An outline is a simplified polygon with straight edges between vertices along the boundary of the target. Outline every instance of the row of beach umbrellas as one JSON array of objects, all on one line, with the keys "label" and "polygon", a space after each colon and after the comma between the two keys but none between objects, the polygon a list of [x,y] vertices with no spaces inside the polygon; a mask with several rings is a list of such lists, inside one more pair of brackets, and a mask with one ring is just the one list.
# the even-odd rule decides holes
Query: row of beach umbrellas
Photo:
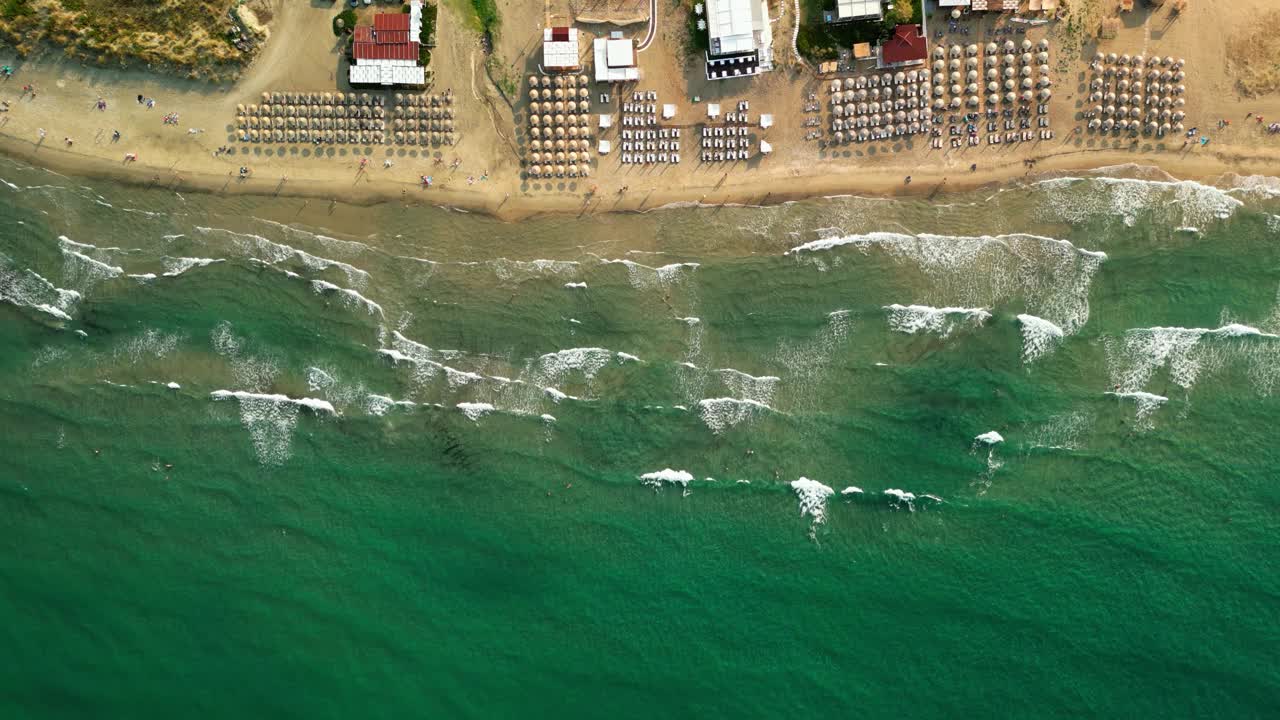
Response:
[{"label": "row of beach umbrellas", "polygon": [[253,116],[238,116],[236,122],[237,127],[241,129],[273,129],[348,129],[380,131],[385,129],[386,121],[378,120],[337,118],[261,118]]},{"label": "row of beach umbrellas", "polygon": [[449,105],[453,104],[453,96],[451,90],[442,95],[438,94],[427,95],[410,93],[411,94],[396,93],[394,97],[394,103],[398,106],[419,107]]},{"label": "row of beach umbrellas", "polygon": [[592,128],[589,126],[577,127],[575,126],[566,128],[561,126],[553,128],[543,128],[534,126],[529,129],[530,138],[545,138],[549,139],[556,138],[589,138],[592,134]]},{"label": "row of beach umbrellas", "polygon": [[396,118],[450,119],[454,119],[455,115],[455,110],[451,107],[440,108],[432,107],[395,107],[391,115]]},{"label": "row of beach umbrellas", "polygon": [[554,141],[549,139],[545,141],[535,139],[530,141],[529,146],[531,151],[537,152],[544,151],[588,151],[591,146],[589,140],[559,139]]},{"label": "row of beach umbrellas", "polygon": [[543,165],[534,164],[529,166],[527,172],[528,176],[533,178],[544,177],[589,177],[590,173],[590,167],[584,164],[578,165],[551,164]]},{"label": "row of beach umbrellas", "polygon": [[268,104],[239,104],[237,108],[237,115],[244,115],[264,117],[347,117],[384,118],[384,111],[381,107],[336,105],[329,104],[319,105]]},{"label": "row of beach umbrellas", "polygon": [[571,75],[541,76],[529,75],[527,84],[531,87],[553,88],[572,88],[579,87],[586,88],[589,84],[589,78],[585,75],[575,76]]},{"label": "row of beach umbrellas", "polygon": [[338,92],[265,92],[261,93],[261,102],[265,104],[322,105],[342,104],[349,105],[382,106],[385,102],[384,96],[352,92],[348,93]]},{"label": "row of beach umbrellas", "polygon": [[545,114],[540,116],[531,113],[529,119],[529,124],[533,127],[544,126],[548,127],[557,126],[567,126],[571,125],[588,126],[590,123],[590,116],[586,114]]}]

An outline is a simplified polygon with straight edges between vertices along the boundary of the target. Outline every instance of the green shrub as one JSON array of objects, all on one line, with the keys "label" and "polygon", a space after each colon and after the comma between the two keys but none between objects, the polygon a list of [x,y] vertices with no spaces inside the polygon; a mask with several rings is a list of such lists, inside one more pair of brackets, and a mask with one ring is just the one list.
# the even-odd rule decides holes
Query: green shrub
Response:
[{"label": "green shrub", "polygon": [[3,4],[0,8],[0,17],[7,19],[11,19],[19,17],[32,15],[35,11],[30,5],[30,0],[4,0]]},{"label": "green shrub", "polygon": [[[357,23],[357,16],[353,10],[347,9],[335,17],[333,21],[333,31],[336,37],[345,32],[352,32]],[[342,20],[344,27],[339,27],[338,20]]]}]

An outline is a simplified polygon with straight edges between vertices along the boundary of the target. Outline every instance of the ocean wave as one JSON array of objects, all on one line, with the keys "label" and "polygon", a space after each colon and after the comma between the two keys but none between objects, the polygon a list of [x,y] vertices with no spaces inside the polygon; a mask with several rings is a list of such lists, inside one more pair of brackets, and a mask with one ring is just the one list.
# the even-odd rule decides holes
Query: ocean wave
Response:
[{"label": "ocean wave", "polygon": [[719,434],[730,428],[753,419],[762,411],[772,411],[771,407],[763,403],[750,399],[723,397],[705,399],[698,401],[699,415],[707,427],[715,434]]},{"label": "ocean wave", "polygon": [[923,305],[908,305],[893,304],[883,307],[889,312],[888,320],[890,328],[894,331],[909,334],[915,334],[919,332],[933,333],[945,338],[961,325],[980,326],[991,318],[991,313],[985,308],[944,307],[940,308]]},{"label": "ocean wave", "polygon": [[1280,376],[1280,337],[1248,325],[1230,323],[1214,329],[1171,327],[1135,328],[1118,338],[1103,338],[1112,382],[1118,392],[1125,393],[1143,390],[1159,369],[1167,369],[1171,381],[1185,390],[1190,390],[1202,376],[1216,372],[1229,363],[1240,363],[1246,368],[1257,392],[1263,395],[1271,394]]},{"label": "ocean wave", "polygon": [[827,501],[835,492],[832,488],[820,482],[803,477],[789,483],[798,498],[800,515],[812,518],[812,526],[822,525],[826,520]]},{"label": "ocean wave", "polygon": [[280,394],[270,394],[241,391],[218,390],[211,393],[211,398],[216,401],[233,399],[238,401],[242,423],[250,433],[250,438],[260,462],[266,465],[281,465],[291,457],[291,441],[300,408],[306,408],[318,414],[337,415],[333,406],[326,401],[309,398],[293,398]]},{"label": "ocean wave", "polygon": [[999,432],[993,430],[979,435],[974,438],[974,443],[988,446],[992,446],[1004,442],[1004,439]]},{"label": "ocean wave", "polygon": [[788,391],[786,400],[789,408],[798,408],[802,410],[813,410],[821,404],[822,398],[821,382],[831,366],[834,358],[848,339],[852,325],[851,314],[848,310],[837,310],[827,314],[825,324],[811,339],[800,341],[780,342],[773,359],[787,369]]},{"label": "ocean wave", "polygon": [[477,422],[482,417],[495,411],[496,409],[493,404],[481,402],[462,402],[456,404],[456,408],[460,410],[470,421]]},{"label": "ocean wave", "polygon": [[381,417],[395,407],[413,407],[415,403],[408,400],[396,400],[390,397],[376,394],[371,394],[366,397],[365,407],[365,411],[370,415]]},{"label": "ocean wave", "polygon": [[862,488],[855,486],[848,486],[840,491],[840,494],[845,496],[852,495],[860,495],[865,493]]},{"label": "ocean wave", "polygon": [[756,376],[731,368],[721,368],[714,371],[718,376],[720,380],[733,396],[766,406],[771,402],[781,378],[774,376]]},{"label": "ocean wave", "polygon": [[323,280],[311,280],[312,289],[318,294],[325,295],[337,294],[342,300],[343,304],[349,307],[363,309],[370,315],[385,316],[381,305],[369,299],[355,290],[341,287]]},{"label": "ocean wave", "polygon": [[71,313],[82,297],[78,291],[60,288],[39,274],[29,269],[20,271],[11,265],[11,261],[4,255],[0,253],[0,302],[5,302],[19,307],[32,309],[62,321],[72,321]]},{"label": "ocean wave", "polygon": [[1047,201],[1039,205],[1042,219],[1079,224],[1097,217],[1117,217],[1127,226],[1133,226],[1141,213],[1160,210],[1170,214],[1170,224],[1201,227],[1216,220],[1227,219],[1244,204],[1227,190],[1189,180],[1158,180],[1121,177],[1093,176],[1089,177],[1064,177],[1038,181],[1031,185],[1047,193]]},{"label": "ocean wave", "polygon": [[688,484],[694,480],[692,474],[683,470],[675,470],[667,468],[660,471],[646,473],[638,477],[643,484],[658,490],[665,484],[679,485],[687,489]]},{"label": "ocean wave", "polygon": [[203,267],[213,264],[225,262],[225,259],[215,258],[173,257],[165,256],[161,261],[165,271],[163,274],[166,277],[176,277],[194,268]]},{"label": "ocean wave", "polygon": [[629,282],[634,288],[644,290],[673,285],[679,283],[687,276],[687,272],[697,269],[701,264],[695,262],[673,263],[658,267],[651,267],[626,259],[603,259],[602,264],[610,265],[615,264],[624,266],[627,270]]},{"label": "ocean wave", "polygon": [[345,274],[350,284],[359,289],[365,289],[370,278],[369,272],[345,262],[318,256],[285,244],[277,243],[255,234],[235,232],[227,229],[196,226],[193,230],[203,235],[223,235],[231,240],[232,246],[249,257],[260,260],[270,265],[276,265],[288,261],[294,261],[311,271],[322,271],[332,268],[337,268]]},{"label": "ocean wave", "polygon": [[587,289],[588,286],[586,282],[569,282],[565,283],[563,287],[567,289]]},{"label": "ocean wave", "polygon": [[1021,297],[1029,309],[1057,324],[1069,335],[1082,327],[1089,318],[1089,291],[1093,277],[1107,257],[1105,253],[1076,247],[1068,241],[1030,234],[1012,234],[992,236],[954,236],[877,232],[815,240],[789,249],[786,254],[798,257],[842,247],[854,249],[865,254],[877,251],[898,262],[914,266],[928,278],[926,302],[940,306],[987,308]]},{"label": "ocean wave", "polygon": [[1135,402],[1136,412],[1135,420],[1140,428],[1150,428],[1150,419],[1156,410],[1168,402],[1168,397],[1143,391],[1117,391],[1106,393],[1122,400]]},{"label": "ocean wave", "polygon": [[1023,339],[1023,347],[1022,358],[1025,363],[1030,363],[1051,352],[1063,338],[1065,334],[1062,328],[1047,320],[1028,314],[1020,314],[1016,317],[1019,322]]}]

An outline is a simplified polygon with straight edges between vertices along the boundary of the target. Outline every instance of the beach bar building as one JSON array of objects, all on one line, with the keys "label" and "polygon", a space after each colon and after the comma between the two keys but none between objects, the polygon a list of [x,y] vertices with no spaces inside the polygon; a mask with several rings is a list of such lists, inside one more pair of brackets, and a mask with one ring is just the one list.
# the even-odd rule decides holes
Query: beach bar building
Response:
[{"label": "beach bar building", "polygon": [[928,55],[927,40],[921,25],[914,24],[896,26],[892,36],[879,47],[877,67],[885,69],[925,64]]},{"label": "beach bar building", "polygon": [[709,48],[706,53],[706,76],[711,80],[752,76],[773,69],[772,37],[766,0],[707,0],[707,25]]},{"label": "beach bar building", "polygon": [[882,19],[882,7],[881,0],[836,0],[835,10],[833,14],[829,11],[824,12],[824,19],[828,22],[843,22],[862,19]]},{"label": "beach bar building", "polygon": [[579,50],[579,34],[577,29],[572,27],[545,27],[543,35],[543,69],[550,72],[575,72],[580,69]]},{"label": "beach bar building", "polygon": [[411,0],[409,13],[380,13],[375,16],[373,26],[357,26],[354,30],[348,79],[352,86],[395,86],[422,87],[426,85],[425,69],[420,63],[420,40],[422,25],[422,0]]},{"label": "beach bar building", "polygon": [[640,76],[637,64],[635,47],[633,39],[623,37],[621,31],[613,31],[609,38],[596,38],[593,43],[594,77],[597,82],[628,82],[637,81]]}]

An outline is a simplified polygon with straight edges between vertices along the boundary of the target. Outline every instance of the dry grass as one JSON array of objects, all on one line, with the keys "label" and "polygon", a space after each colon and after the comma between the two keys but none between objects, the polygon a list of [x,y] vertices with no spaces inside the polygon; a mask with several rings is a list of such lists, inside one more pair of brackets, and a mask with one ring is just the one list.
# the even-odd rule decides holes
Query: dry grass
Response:
[{"label": "dry grass", "polygon": [[46,43],[61,45],[68,55],[103,65],[139,63],[178,70],[194,77],[219,77],[235,74],[252,56],[234,46],[227,33],[233,25],[227,13],[234,0],[4,0],[0,7],[0,34],[8,38],[22,54],[29,53]]},{"label": "dry grass", "polygon": [[1280,10],[1274,10],[1250,25],[1250,29],[1233,36],[1227,42],[1228,58],[1228,70],[1234,77],[1241,92],[1248,97],[1256,97],[1280,90],[1280,35],[1276,29],[1280,24]]}]

